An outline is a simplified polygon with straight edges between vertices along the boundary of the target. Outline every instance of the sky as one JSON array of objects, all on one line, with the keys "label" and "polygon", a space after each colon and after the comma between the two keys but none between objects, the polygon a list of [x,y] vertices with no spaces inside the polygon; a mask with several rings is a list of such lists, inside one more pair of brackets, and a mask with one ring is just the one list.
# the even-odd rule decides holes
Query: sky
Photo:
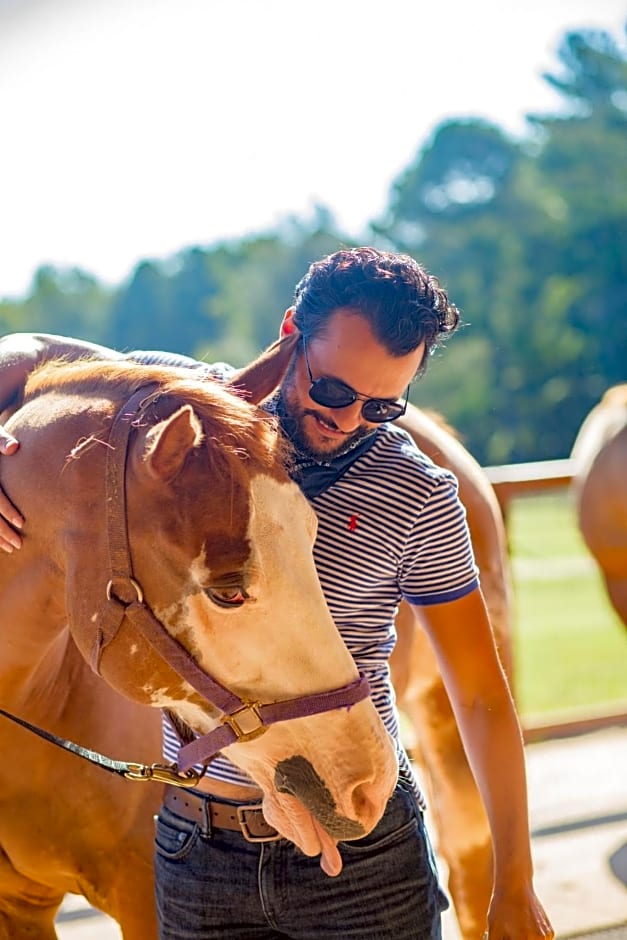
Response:
[{"label": "sky", "polygon": [[624,46],[625,0],[432,0],[120,0],[0,0],[0,298],[24,296],[38,266],[79,267],[111,285],[125,280],[139,260],[166,258],[185,248],[272,229],[287,218],[310,219],[317,204],[331,209],[342,232],[358,240],[369,222],[384,211],[392,185],[444,119],[472,117],[488,119],[519,138],[528,132],[524,114],[559,112],[564,102],[542,78],[542,72],[559,72],[557,48],[566,31],[584,28],[606,29]]}]

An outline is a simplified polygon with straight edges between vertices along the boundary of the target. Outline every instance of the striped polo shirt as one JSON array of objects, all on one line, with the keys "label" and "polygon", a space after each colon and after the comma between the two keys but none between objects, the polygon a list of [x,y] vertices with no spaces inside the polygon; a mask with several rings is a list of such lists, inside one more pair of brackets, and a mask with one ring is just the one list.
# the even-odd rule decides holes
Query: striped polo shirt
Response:
[{"label": "striped polo shirt", "polygon": [[[383,424],[374,432],[374,442],[354,459],[336,481],[310,500],[318,518],[318,529],[313,553],[318,575],[331,615],[358,668],[370,681],[373,702],[397,746],[401,769],[410,780],[414,779],[399,733],[398,717],[388,662],[396,640],[394,621],[401,598],[418,607],[451,602],[477,589],[478,579],[464,509],[458,497],[458,482],[451,472],[439,467],[423,454],[406,432],[392,424]],[[238,784],[251,784],[250,777],[220,754],[207,767],[206,777]],[[175,764],[180,742],[164,715],[164,758]],[[133,358],[165,364],[183,365],[182,358],[133,353]]]}]

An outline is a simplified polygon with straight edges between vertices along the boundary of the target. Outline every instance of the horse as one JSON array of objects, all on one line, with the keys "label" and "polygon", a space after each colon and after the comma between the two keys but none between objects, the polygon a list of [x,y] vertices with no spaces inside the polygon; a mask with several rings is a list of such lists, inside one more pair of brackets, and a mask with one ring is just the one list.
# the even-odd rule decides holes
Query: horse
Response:
[{"label": "horse", "polygon": [[[391,661],[392,676],[399,706],[411,724],[411,751],[429,796],[429,809],[437,832],[439,853],[446,863],[448,871],[448,887],[463,940],[473,940],[483,932],[493,885],[492,846],[488,821],[462,745],[436,662],[427,640],[407,605],[402,603],[396,621],[398,639]],[[512,593],[505,530],[498,503],[485,473],[439,416],[409,405],[407,415],[399,422],[422,450],[441,465],[453,470],[459,480],[461,497],[466,509],[483,590],[489,610],[502,663],[512,682],[511,613]],[[157,723],[153,714],[144,712],[144,734],[158,735]],[[151,844],[145,839],[143,849],[147,862],[151,854]],[[143,819],[148,819],[151,807],[146,807]]]},{"label": "horse", "polygon": [[[367,834],[378,822],[397,779],[395,750],[326,606],[313,564],[314,512],[287,474],[280,436],[266,414],[213,381],[200,382],[189,371],[115,362],[46,363],[29,377],[22,403],[6,424],[21,443],[18,453],[0,463],[1,486],[26,518],[23,548],[3,558],[0,570],[0,708],[50,733],[99,752],[133,758],[128,766],[149,771],[111,775],[0,716],[0,940],[51,940],[57,936],[53,920],[66,893],[77,893],[118,922],[125,940],[146,940],[157,935],[152,884],[153,815],[161,802],[154,762],[160,751],[160,709],[197,734],[206,755],[220,748],[259,784],[266,820],[307,854],[336,861],[336,841]],[[178,768],[161,768],[168,778],[187,786],[189,754]]]},{"label": "horse", "polygon": [[585,544],[595,560],[602,575],[610,602],[623,623],[627,626],[627,382],[610,387],[583,421],[572,448],[571,457],[574,465],[572,491],[575,498],[577,522]]},{"label": "horse", "polygon": [[[411,728],[410,750],[425,788],[438,842],[438,852],[448,868],[448,887],[463,940],[473,940],[484,933],[493,885],[493,859],[491,835],[486,813],[466,756],[436,660],[427,638],[407,604],[402,603],[396,619],[397,643],[391,658],[392,677],[399,707],[405,713]],[[412,438],[420,449],[436,463],[453,471],[459,482],[459,493],[466,510],[475,557],[501,663],[512,687],[514,683],[512,645],[512,585],[504,520],[493,489],[484,471],[459,440],[456,433],[439,415],[409,405],[405,416],[397,422]]]}]

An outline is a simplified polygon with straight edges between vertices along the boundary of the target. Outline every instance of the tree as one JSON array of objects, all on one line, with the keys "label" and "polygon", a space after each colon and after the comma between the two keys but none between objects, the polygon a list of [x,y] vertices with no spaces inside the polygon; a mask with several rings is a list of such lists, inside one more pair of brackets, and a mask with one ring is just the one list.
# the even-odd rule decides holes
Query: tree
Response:
[{"label": "tree", "polygon": [[36,271],[29,293],[22,305],[23,330],[50,332],[98,341],[102,341],[106,331],[106,322],[111,302],[111,291],[107,290],[91,275],[77,268],[61,269],[46,265]]},{"label": "tree", "polygon": [[445,122],[394,185],[386,218],[374,226],[377,237],[420,258],[443,279],[468,323],[445,352],[448,367],[434,368],[414,394],[430,405],[447,402],[447,417],[460,428],[474,454],[485,463],[567,456],[582,418],[607,385],[625,379],[627,367],[626,269],[627,199],[625,152],[627,89],[625,57],[606,33],[567,34],[560,48],[561,75],[546,78],[566,98],[567,114],[559,118],[533,116],[529,138],[519,142],[510,141],[499,129],[481,121]]}]

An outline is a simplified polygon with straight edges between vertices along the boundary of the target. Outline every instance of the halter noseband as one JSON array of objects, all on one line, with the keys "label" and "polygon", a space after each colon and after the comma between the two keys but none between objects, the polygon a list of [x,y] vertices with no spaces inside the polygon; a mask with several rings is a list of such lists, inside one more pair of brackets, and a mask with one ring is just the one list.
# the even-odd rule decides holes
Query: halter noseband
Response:
[{"label": "halter noseband", "polygon": [[155,384],[137,390],[115,416],[111,429],[106,450],[106,501],[110,578],[106,590],[106,603],[102,620],[97,630],[91,657],[92,668],[99,675],[101,654],[117,633],[125,617],[135,625],[150,644],[174,670],[208,701],[223,713],[219,726],[181,748],[178,753],[178,769],[183,772],[198,763],[208,762],[215,754],[232,743],[252,740],[260,736],[274,723],[350,707],[369,696],[370,690],[367,678],[360,673],[359,678],[337,690],[307,695],[294,699],[264,704],[242,699],[215,680],[202,669],[187,650],[169,633],[145,603],[141,586],[133,576],[127,525],[126,498],[126,469],[130,431],[147,405],[154,401],[159,390]]}]

